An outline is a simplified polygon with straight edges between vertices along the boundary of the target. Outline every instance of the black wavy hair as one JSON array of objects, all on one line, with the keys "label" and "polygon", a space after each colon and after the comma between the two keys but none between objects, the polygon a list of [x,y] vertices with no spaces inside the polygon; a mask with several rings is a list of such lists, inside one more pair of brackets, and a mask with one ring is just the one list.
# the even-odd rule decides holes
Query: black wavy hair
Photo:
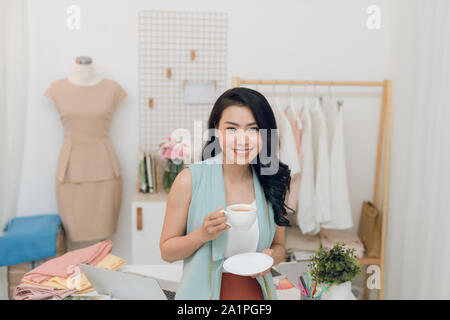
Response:
[{"label": "black wavy hair", "polygon": [[[251,161],[250,165],[254,168],[267,200],[272,204],[276,224],[280,226],[292,226],[287,218],[287,209],[294,213],[296,212],[285,204],[285,198],[290,186],[290,170],[288,166],[280,161],[276,151],[272,150],[272,139],[276,139],[279,151],[279,141],[277,131],[269,129],[277,129],[275,118],[271,106],[265,97],[257,91],[249,88],[241,87],[236,87],[226,91],[218,98],[213,107],[208,120],[208,129],[217,129],[220,120],[224,109],[230,106],[239,106],[246,107],[250,109],[258,125],[259,129],[267,129],[267,135],[262,136],[262,150],[267,150],[268,157],[261,161],[261,152],[257,155],[256,162]],[[219,142],[217,138],[214,134],[214,130],[209,130],[209,135],[207,141],[202,150],[202,160],[216,155],[215,150],[221,150]],[[276,173],[272,174],[261,174],[261,169],[271,166],[273,161],[278,161],[278,169]],[[214,147],[208,154],[204,152],[213,143]]]}]

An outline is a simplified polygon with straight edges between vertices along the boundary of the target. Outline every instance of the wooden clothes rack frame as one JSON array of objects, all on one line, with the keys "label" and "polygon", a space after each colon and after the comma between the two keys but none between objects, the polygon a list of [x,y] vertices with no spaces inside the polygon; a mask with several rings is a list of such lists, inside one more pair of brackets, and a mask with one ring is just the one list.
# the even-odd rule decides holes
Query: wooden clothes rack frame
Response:
[{"label": "wooden clothes rack frame", "polygon": [[[380,288],[378,292],[378,299],[384,299],[384,273],[385,265],[386,243],[387,216],[390,167],[391,122],[392,104],[392,81],[387,79],[383,81],[326,81],[304,80],[266,80],[244,79],[237,77],[232,77],[232,87],[239,87],[243,85],[300,85],[323,86],[355,86],[382,87],[382,98],[379,127],[376,159],[375,182],[373,194],[373,204],[380,209],[381,217],[381,248],[379,257],[364,257],[359,259],[360,265],[378,265],[380,268]],[[368,298],[367,284],[365,282],[364,299]],[[382,189],[380,190],[380,181],[382,175]],[[380,193],[381,191],[381,206],[380,203]]]}]

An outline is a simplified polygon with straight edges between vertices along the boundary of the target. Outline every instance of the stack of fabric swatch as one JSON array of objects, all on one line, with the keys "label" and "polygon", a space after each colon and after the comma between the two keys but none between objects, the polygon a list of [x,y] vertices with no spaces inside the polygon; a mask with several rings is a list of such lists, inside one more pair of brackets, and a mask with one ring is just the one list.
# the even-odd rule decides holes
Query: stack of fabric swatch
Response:
[{"label": "stack of fabric swatch", "polygon": [[109,239],[88,247],[71,251],[59,257],[50,260],[25,274],[20,283],[16,288],[14,294],[14,300],[21,300],[56,299],[63,299],[73,294],[77,294],[88,293],[94,290],[91,284],[82,271],[78,268],[77,264],[81,263],[95,266],[111,270],[118,270],[126,261],[112,254],[112,243]]}]

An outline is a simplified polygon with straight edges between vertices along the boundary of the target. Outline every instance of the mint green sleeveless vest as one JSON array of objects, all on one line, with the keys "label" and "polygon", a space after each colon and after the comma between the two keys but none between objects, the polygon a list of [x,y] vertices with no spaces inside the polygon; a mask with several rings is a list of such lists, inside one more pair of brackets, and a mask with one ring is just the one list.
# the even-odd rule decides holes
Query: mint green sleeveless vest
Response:
[{"label": "mint green sleeveless vest", "polygon": [[[216,300],[220,299],[220,291],[223,265],[228,233],[226,230],[216,238],[207,242],[189,257],[184,260],[182,278],[177,291],[175,299],[188,299],[201,300],[212,299]],[[213,157],[191,164],[189,168],[192,179],[192,193],[188,216],[186,234],[190,233],[201,226],[205,215],[217,210],[218,206],[226,207],[226,200],[222,166],[222,152]],[[272,205],[266,200],[263,189],[252,166],[254,187],[256,200],[259,231],[259,239],[256,252],[260,252],[265,248],[270,248],[272,243],[276,227]],[[270,271],[263,276],[256,278],[261,287],[265,300],[278,299]]]}]

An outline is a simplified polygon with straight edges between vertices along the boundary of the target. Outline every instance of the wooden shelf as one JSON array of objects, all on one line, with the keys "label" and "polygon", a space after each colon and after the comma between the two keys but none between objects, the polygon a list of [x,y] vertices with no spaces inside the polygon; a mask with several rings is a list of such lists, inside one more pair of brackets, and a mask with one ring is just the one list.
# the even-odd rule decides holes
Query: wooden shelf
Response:
[{"label": "wooden shelf", "polygon": [[361,265],[373,265],[371,264],[379,265],[381,260],[380,257],[363,257],[359,259],[358,260]]},{"label": "wooden shelf", "polygon": [[139,191],[139,185],[137,185],[133,199],[134,202],[165,202],[167,199],[168,194],[167,193],[163,188],[162,186],[158,187],[159,192],[151,193],[143,193]]}]

